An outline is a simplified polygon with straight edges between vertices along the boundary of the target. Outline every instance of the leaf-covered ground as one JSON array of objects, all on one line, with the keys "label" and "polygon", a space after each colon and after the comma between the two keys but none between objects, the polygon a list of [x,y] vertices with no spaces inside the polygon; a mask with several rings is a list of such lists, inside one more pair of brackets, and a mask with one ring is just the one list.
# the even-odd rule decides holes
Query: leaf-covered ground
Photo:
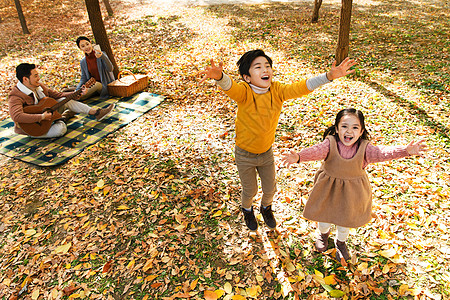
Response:
[{"label": "leaf-covered ground", "polygon": [[[413,139],[425,139],[431,149],[423,158],[413,157],[369,166],[368,171],[372,184],[376,218],[366,226],[351,231],[348,245],[354,255],[351,264],[343,266],[332,259],[333,249],[324,255],[313,251],[315,225],[303,219],[301,214],[319,162],[277,169],[279,195],[274,205],[279,226],[276,232],[267,231],[259,215],[260,230],[249,235],[239,212],[239,181],[233,159],[235,105],[210,82],[198,84],[198,72],[204,68],[210,58],[224,61],[227,72],[239,81],[236,60],[247,50],[261,48],[267,51],[274,61],[276,80],[286,82],[318,74],[328,69],[332,62],[338,29],[340,3],[324,1],[317,25],[309,22],[314,1],[247,5],[233,4],[188,7],[165,1],[111,1],[116,15],[104,20],[119,67],[150,75],[149,91],[168,96],[163,104],[60,167],[42,169],[4,157],[0,157],[0,299],[7,299],[288,299],[325,299],[336,297],[347,299],[448,299],[450,295],[449,177],[450,45],[450,7],[448,1],[354,1],[350,54],[360,62],[354,75],[334,82],[303,98],[287,102],[280,118],[274,150],[278,162],[284,148],[300,149],[319,142],[323,131],[342,107],[354,106],[364,112],[373,143],[390,145],[406,143]],[[79,77],[79,61],[82,56],[74,41],[78,35],[91,35],[83,1],[55,0],[21,0],[31,34],[22,36],[12,1],[4,0],[0,9],[0,120],[7,117],[7,92],[15,84],[14,67],[24,61],[38,63],[44,82],[56,88],[76,84]]]}]

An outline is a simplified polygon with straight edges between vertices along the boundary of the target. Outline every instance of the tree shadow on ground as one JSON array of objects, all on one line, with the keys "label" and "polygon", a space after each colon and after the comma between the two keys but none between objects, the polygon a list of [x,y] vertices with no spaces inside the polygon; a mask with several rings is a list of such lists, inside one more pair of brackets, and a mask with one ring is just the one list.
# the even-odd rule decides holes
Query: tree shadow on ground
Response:
[{"label": "tree shadow on ground", "polygon": [[[448,3],[435,1],[420,6],[407,1],[389,1],[387,2],[361,2],[353,5],[349,56],[358,60],[356,79],[360,80],[384,95],[391,101],[405,107],[409,107],[408,111],[412,114],[428,120],[426,124],[445,135],[447,118],[443,113],[450,108],[450,74],[448,65],[450,44],[448,37],[449,25],[449,16]],[[262,5],[217,5],[204,8],[209,12],[228,19],[235,44],[244,44],[250,42],[265,42],[278,51],[283,52],[287,58],[295,57],[302,60],[314,70],[327,70],[333,58],[336,45],[339,26],[339,5],[331,5],[324,3],[321,9],[321,15],[318,23],[310,24],[310,17],[313,7],[312,3],[270,3]],[[405,95],[399,96],[392,92],[388,93],[383,81],[390,84],[399,81],[424,99],[434,99],[430,101],[417,100],[414,109],[405,103],[410,102]],[[427,112],[442,119],[432,118]],[[435,42],[430,43],[430,36]]]},{"label": "tree shadow on ground", "polygon": [[450,128],[444,124],[437,120],[432,116],[424,109],[420,107],[415,103],[391,91],[382,85],[376,82],[372,81],[364,81],[375,90],[389,99],[393,102],[407,110],[409,114],[416,116],[424,125],[434,129],[440,137],[445,139],[448,144],[450,141],[450,135],[449,137]]}]

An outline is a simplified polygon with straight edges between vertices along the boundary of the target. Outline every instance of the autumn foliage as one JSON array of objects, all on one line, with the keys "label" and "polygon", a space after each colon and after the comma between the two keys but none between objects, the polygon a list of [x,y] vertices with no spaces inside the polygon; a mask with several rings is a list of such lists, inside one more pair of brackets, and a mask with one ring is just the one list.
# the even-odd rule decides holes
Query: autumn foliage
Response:
[{"label": "autumn foliage", "polygon": [[[210,82],[199,84],[197,75],[212,58],[225,61],[225,70],[238,81],[236,61],[244,51],[261,47],[273,58],[276,81],[289,82],[324,72],[332,63],[338,29],[339,3],[323,1],[319,23],[309,23],[314,2],[273,2],[253,5],[231,4],[200,6],[171,5],[172,1],[111,1],[115,15],[105,18],[105,24],[118,65],[135,73],[148,74],[150,79],[149,91],[167,96],[164,103],[58,168],[39,168],[0,156],[0,299],[331,299],[446,299],[450,296],[449,196],[450,169],[449,152],[449,55],[448,28],[449,8],[446,2],[364,1],[354,1],[349,55],[359,61],[355,74],[322,87],[309,96],[286,103],[281,116],[273,151],[278,161],[284,148],[300,149],[319,142],[323,131],[342,107],[354,106],[364,112],[373,144],[402,144],[413,139],[424,138],[432,150],[423,157],[414,157],[368,166],[374,197],[373,221],[366,226],[351,231],[348,245],[354,257],[344,266],[333,259],[333,247],[324,254],[315,253],[313,246],[315,225],[302,218],[301,214],[319,163],[307,163],[287,169],[277,165],[278,195],[273,207],[279,226],[275,232],[267,231],[258,212],[260,231],[249,235],[239,210],[239,181],[233,159],[235,105]],[[77,84],[79,77],[79,61],[83,55],[74,42],[78,35],[92,36],[83,1],[21,0],[31,35],[23,36],[12,1],[0,1],[0,79],[0,119],[7,118],[7,92],[15,84],[14,69],[19,62],[37,62],[45,82],[56,89]]]}]

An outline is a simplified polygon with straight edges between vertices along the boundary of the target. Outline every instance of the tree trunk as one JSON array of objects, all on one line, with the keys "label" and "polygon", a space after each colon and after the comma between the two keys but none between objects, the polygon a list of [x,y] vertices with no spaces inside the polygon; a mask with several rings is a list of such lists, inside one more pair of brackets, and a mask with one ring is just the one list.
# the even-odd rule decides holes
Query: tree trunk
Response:
[{"label": "tree trunk", "polygon": [[28,30],[26,22],[22,9],[20,2],[20,0],[14,0],[17,12],[18,12],[18,16],[20,21],[23,33],[24,34],[30,34],[29,30]]},{"label": "tree trunk", "polygon": [[113,11],[109,0],[103,0],[103,2],[107,10],[109,16],[113,16]]},{"label": "tree trunk", "polygon": [[321,6],[322,2],[322,0],[315,0],[314,6],[314,10],[312,16],[311,22],[314,23],[316,23],[318,21],[319,15],[319,10]]},{"label": "tree trunk", "polygon": [[85,0],[85,2],[88,13],[91,26],[96,43],[99,44],[103,51],[105,51],[114,67],[113,74],[117,78],[119,71],[117,64],[115,60],[106,31],[103,21],[100,8],[99,0]]},{"label": "tree trunk", "polygon": [[352,0],[342,0],[339,33],[338,42],[336,50],[336,64],[338,65],[348,56],[349,48],[349,36],[351,20],[352,4]]}]

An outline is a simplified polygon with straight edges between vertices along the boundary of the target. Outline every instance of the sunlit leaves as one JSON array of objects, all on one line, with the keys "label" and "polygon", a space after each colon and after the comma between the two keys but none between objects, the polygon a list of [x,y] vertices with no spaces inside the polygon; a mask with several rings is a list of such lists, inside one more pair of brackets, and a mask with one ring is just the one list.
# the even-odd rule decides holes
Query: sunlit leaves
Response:
[{"label": "sunlit leaves", "polygon": [[[1,168],[0,195],[2,207],[0,213],[1,274],[0,290],[26,298],[123,299],[300,299],[315,296],[324,298],[393,299],[412,296],[437,298],[449,285],[448,263],[449,249],[440,239],[449,231],[447,214],[449,192],[448,139],[438,133],[447,122],[448,95],[444,93],[429,98],[412,86],[430,76],[409,63],[422,64],[421,59],[409,60],[420,52],[408,51],[403,61],[394,51],[383,57],[379,50],[387,49],[384,39],[370,37],[379,36],[380,15],[391,13],[386,23],[400,37],[408,34],[404,17],[384,4],[377,6],[377,15],[369,9],[355,9],[355,34],[362,38],[354,39],[350,51],[361,61],[357,76],[335,81],[318,89],[306,98],[285,101],[273,150],[277,161],[282,148],[300,149],[320,141],[322,131],[334,121],[335,113],[343,107],[353,106],[363,110],[374,145],[399,144],[424,136],[433,147],[433,153],[422,158],[409,158],[367,166],[374,199],[374,219],[366,226],[351,231],[348,244],[353,258],[345,267],[335,261],[332,247],[321,255],[313,249],[314,224],[300,217],[319,162],[300,165],[288,170],[277,165],[278,197],[274,204],[278,226],[276,234],[268,234],[259,214],[260,232],[248,236],[239,211],[239,180],[233,159],[235,106],[220,90],[208,83],[198,84],[196,74],[203,69],[209,58],[223,59],[228,73],[236,80],[240,80],[235,63],[242,53],[253,48],[264,48],[275,61],[276,80],[288,83],[329,69],[337,24],[328,22],[310,27],[306,10],[296,4],[222,5],[198,8],[171,7],[169,12],[141,3],[138,10],[122,1],[117,17],[106,20],[114,53],[121,66],[149,74],[151,81],[150,91],[167,96],[168,101],[90,148],[60,168],[44,170],[9,161]],[[30,58],[40,64],[45,83],[56,88],[78,81],[80,53],[72,39],[90,30],[77,1],[65,2],[66,10],[55,1],[53,8],[74,22],[48,24],[44,18],[34,24],[46,29],[30,37],[10,36],[11,30],[3,30],[13,48],[0,47],[9,54],[2,58],[0,76],[3,80],[1,118],[7,117],[7,89],[16,83],[13,75],[17,57]],[[407,71],[407,77],[391,68],[387,73],[383,68],[386,60]],[[2,28],[14,20],[11,9],[3,11]],[[325,21],[336,18],[338,9],[331,9],[323,17]],[[415,24],[426,24],[433,14],[420,13],[421,21]],[[48,11],[42,5],[30,15],[37,16]],[[433,61],[447,53],[441,49],[431,55]],[[141,14],[135,21],[121,13]],[[436,69],[429,58],[423,68]],[[428,33],[423,25],[414,34]],[[429,5],[417,5],[422,11],[431,9]],[[405,13],[415,8],[403,5]],[[435,29],[440,27],[437,19],[433,19]],[[394,42],[390,49],[401,49]],[[255,198],[255,205],[259,205],[259,193]]]},{"label": "sunlit leaves", "polygon": [[218,299],[218,295],[213,291],[206,290],[204,293],[204,296],[205,300],[216,300]]},{"label": "sunlit leaves", "polygon": [[224,288],[225,293],[230,294],[232,291],[232,287],[230,283],[228,282],[225,283],[223,288]]},{"label": "sunlit leaves", "polygon": [[72,245],[72,243],[70,242],[68,243],[57,247],[54,251],[55,254],[66,254],[69,250]]},{"label": "sunlit leaves", "polygon": [[121,205],[116,208],[119,210],[126,210],[131,209],[127,206],[125,205]]}]

